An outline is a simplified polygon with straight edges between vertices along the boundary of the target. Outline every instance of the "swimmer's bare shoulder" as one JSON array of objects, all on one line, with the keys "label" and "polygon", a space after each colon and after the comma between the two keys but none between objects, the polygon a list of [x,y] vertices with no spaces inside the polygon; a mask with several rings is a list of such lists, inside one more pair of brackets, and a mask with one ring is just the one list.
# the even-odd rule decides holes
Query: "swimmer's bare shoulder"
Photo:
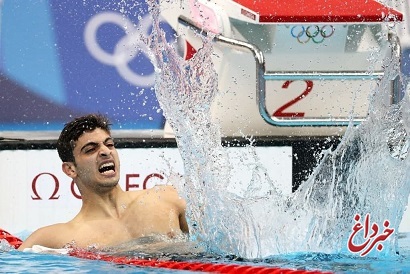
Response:
[{"label": "swimmer's bare shoulder", "polygon": [[30,248],[34,245],[39,245],[51,248],[62,248],[64,244],[61,244],[65,241],[63,239],[69,229],[67,223],[60,223],[56,224],[50,225],[38,229],[29,236],[22,244],[17,250],[23,250],[26,248]]},{"label": "swimmer's bare shoulder", "polygon": [[171,185],[157,185],[152,188],[141,191],[135,191],[129,192],[134,200],[134,201],[138,200],[151,199],[157,200],[173,204],[180,210],[185,211],[186,203],[184,199],[180,197],[175,187]]},{"label": "swimmer's bare shoulder", "polygon": [[146,190],[142,192],[138,191],[135,191],[129,194],[133,195],[134,201],[140,201],[145,199],[156,202],[160,201],[160,202],[168,204],[177,210],[179,218],[180,227],[182,232],[187,233],[189,232],[188,226],[185,215],[186,211],[186,201],[178,194],[177,190],[174,186],[170,185],[158,185],[154,187]]}]

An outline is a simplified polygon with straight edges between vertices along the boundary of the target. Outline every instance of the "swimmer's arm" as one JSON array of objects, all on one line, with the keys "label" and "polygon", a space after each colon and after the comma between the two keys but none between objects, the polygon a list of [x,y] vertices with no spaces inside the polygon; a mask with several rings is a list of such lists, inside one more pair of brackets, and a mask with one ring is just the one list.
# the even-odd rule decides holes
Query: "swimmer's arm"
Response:
[{"label": "swimmer's arm", "polygon": [[189,229],[187,221],[185,215],[185,211],[179,215],[179,218],[180,228],[183,233],[189,234]]},{"label": "swimmer's arm", "polygon": [[183,198],[179,196],[175,188],[174,190],[176,195],[175,196],[175,203],[178,209],[179,213],[179,220],[180,228],[182,232],[188,234],[189,232],[189,227],[186,218],[186,202]]},{"label": "swimmer's arm", "polygon": [[170,200],[170,202],[174,203],[178,210],[178,216],[179,220],[180,228],[183,233],[189,233],[189,227],[186,218],[186,201],[182,198],[179,195],[175,187],[170,185],[164,186],[164,188],[169,193],[168,197]]}]

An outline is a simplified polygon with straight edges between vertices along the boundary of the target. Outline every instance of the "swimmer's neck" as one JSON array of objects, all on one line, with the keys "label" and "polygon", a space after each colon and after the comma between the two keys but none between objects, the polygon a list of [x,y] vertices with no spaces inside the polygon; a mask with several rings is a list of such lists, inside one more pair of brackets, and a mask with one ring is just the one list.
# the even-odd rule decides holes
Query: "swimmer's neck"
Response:
[{"label": "swimmer's neck", "polygon": [[84,217],[93,218],[105,217],[120,218],[124,212],[128,205],[129,201],[128,196],[118,185],[109,192],[99,193],[88,193],[82,196],[83,202],[82,207],[79,214],[82,214]]}]

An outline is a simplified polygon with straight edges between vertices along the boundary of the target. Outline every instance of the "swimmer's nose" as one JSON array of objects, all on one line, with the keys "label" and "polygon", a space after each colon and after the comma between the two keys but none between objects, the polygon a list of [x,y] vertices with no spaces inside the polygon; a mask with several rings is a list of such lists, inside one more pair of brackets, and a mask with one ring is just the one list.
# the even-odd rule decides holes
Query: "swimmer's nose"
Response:
[{"label": "swimmer's nose", "polygon": [[102,144],[100,147],[100,148],[99,152],[100,156],[105,157],[110,155],[111,153],[110,147],[109,149],[106,145]]}]

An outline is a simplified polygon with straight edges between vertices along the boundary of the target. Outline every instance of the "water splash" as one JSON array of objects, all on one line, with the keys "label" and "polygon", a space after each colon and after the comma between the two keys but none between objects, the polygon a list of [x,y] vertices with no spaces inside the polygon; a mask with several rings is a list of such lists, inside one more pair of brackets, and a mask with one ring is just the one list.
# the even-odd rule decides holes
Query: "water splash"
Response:
[{"label": "water splash", "polygon": [[[233,246],[237,246],[243,251],[246,246],[238,239],[226,237],[230,233],[240,233],[247,230],[248,222],[244,215],[242,205],[236,201],[235,197],[222,197],[229,182],[229,160],[222,146],[219,128],[211,120],[210,109],[217,92],[217,73],[213,70],[212,57],[212,35],[203,37],[204,47],[203,46],[191,60],[183,60],[172,46],[166,42],[165,33],[161,30],[159,22],[159,9],[156,2],[152,0],[150,10],[153,17],[153,32],[149,40],[150,46],[157,70],[156,93],[164,114],[175,133],[180,152],[183,157],[186,184],[184,188],[187,197],[189,212],[188,216],[191,221],[191,233],[204,243],[214,247],[213,243],[218,242],[222,244],[221,250],[230,250],[234,252]],[[224,202],[225,198],[229,199],[232,203],[228,208]],[[239,224],[236,220],[241,220]]]},{"label": "water splash", "polygon": [[[348,237],[352,230],[352,218],[357,214],[364,216],[369,213],[374,223],[381,224],[387,219],[397,232],[410,191],[410,184],[408,171],[409,161],[407,157],[408,141],[408,120],[409,98],[407,93],[403,101],[396,105],[390,106],[388,97],[390,90],[391,81],[397,74],[399,63],[398,56],[393,56],[385,62],[385,75],[372,94],[370,112],[365,122],[356,128],[350,128],[346,133],[340,145],[333,151],[325,151],[321,163],[310,177],[293,196],[290,208],[303,207],[305,216],[310,215],[311,220],[307,224],[309,228],[305,238],[305,245],[306,250],[337,252],[345,251]],[[397,237],[391,237],[383,254],[394,254],[397,250]],[[300,214],[300,210],[293,210]]]},{"label": "water splash", "polygon": [[[409,101],[408,94],[400,104],[390,107],[386,102],[390,81],[397,72],[397,55],[386,61],[386,75],[373,93],[370,112],[366,121],[356,128],[350,127],[337,149],[322,151],[323,159],[312,174],[295,193],[287,197],[279,193],[260,165],[254,165],[249,170],[257,184],[250,182],[246,196],[240,196],[226,190],[228,186],[235,183],[229,181],[231,169],[228,152],[221,144],[221,135],[218,125],[212,121],[210,107],[218,91],[217,76],[212,64],[212,34],[202,35],[203,47],[189,60],[182,59],[172,45],[167,42],[159,23],[159,4],[154,0],[148,2],[154,23],[153,32],[148,41],[157,72],[156,93],[167,120],[173,129],[184,164],[185,176],[184,192],[188,201],[188,215],[195,239],[202,241],[210,251],[236,254],[246,257],[263,257],[274,254],[300,251],[337,253],[346,252],[346,243],[352,228],[354,214],[371,214],[372,221],[381,224],[386,218],[397,232],[410,191],[409,174],[409,161],[407,156],[409,123]],[[392,237],[385,245],[384,254],[394,254],[397,250],[397,237]]]},{"label": "water splash", "polygon": [[14,248],[14,247],[9,244],[9,242],[4,239],[0,239],[0,253],[4,252],[8,252],[15,249]]}]

